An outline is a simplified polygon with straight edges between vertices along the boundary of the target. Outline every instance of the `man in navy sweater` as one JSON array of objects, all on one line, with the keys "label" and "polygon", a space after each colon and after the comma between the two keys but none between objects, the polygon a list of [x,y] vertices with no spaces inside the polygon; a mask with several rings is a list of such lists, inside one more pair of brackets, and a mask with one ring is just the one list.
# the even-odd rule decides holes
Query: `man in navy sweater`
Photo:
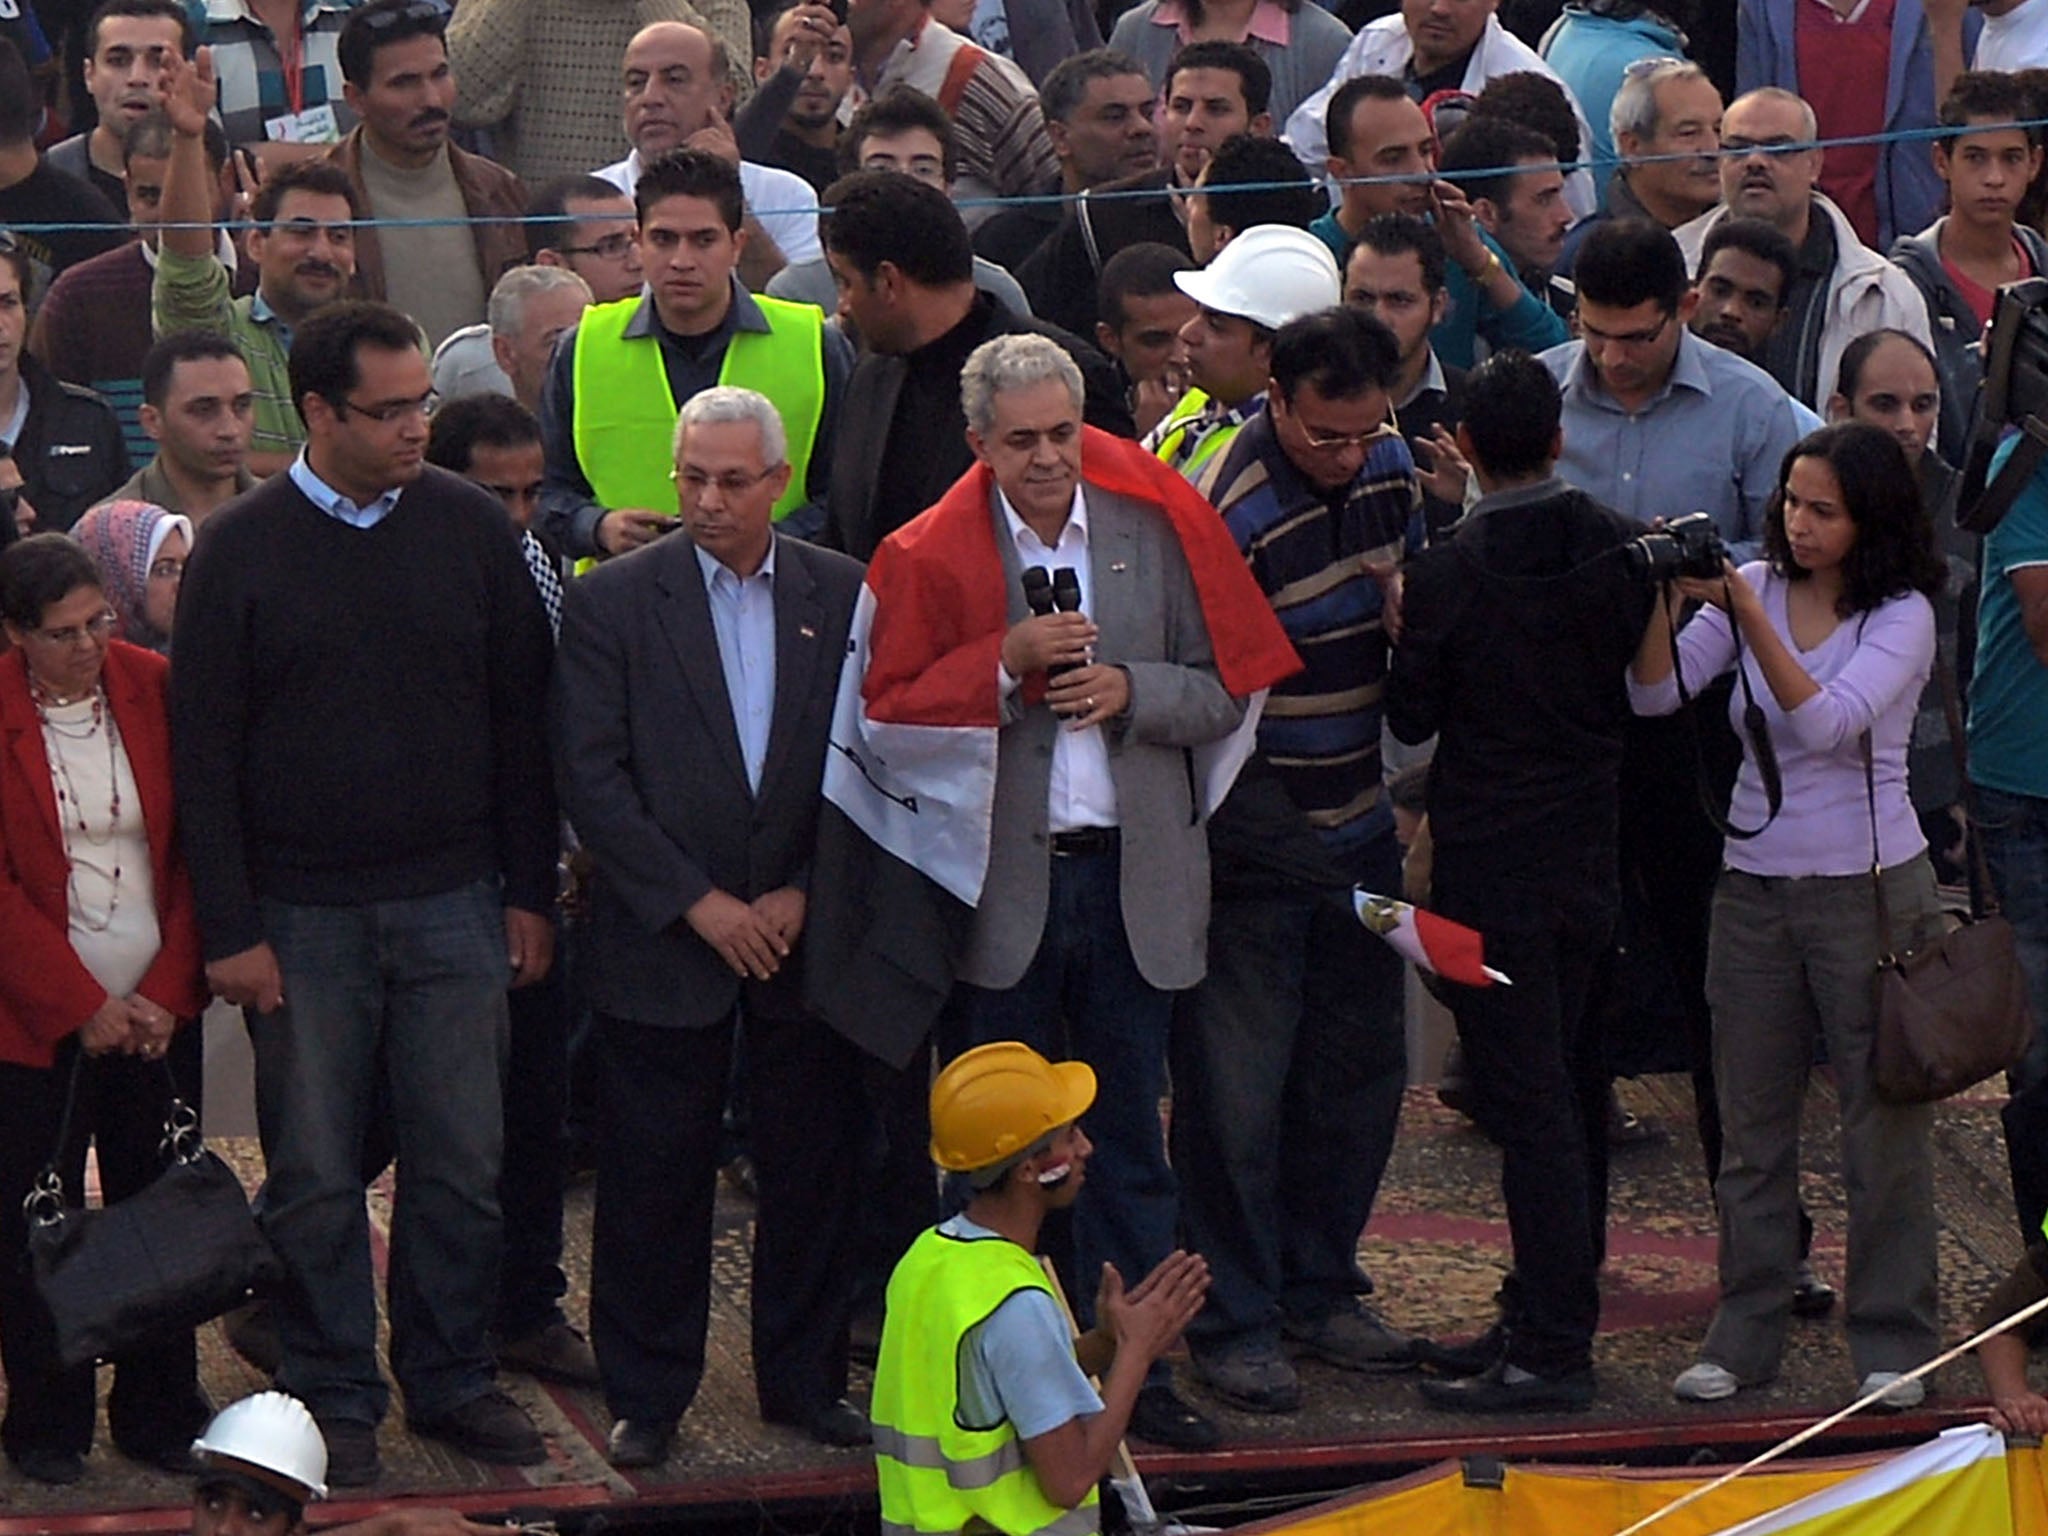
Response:
[{"label": "man in navy sweater", "polygon": [[310,1405],[328,1444],[330,1482],[357,1487],[378,1477],[375,1429],[388,1401],[375,1356],[375,1311],[361,1170],[364,1136],[383,1083],[400,1166],[389,1275],[392,1362],[412,1428],[483,1460],[522,1464],[543,1460],[546,1447],[523,1411],[496,1390],[487,1336],[500,1242],[501,1081],[507,1045],[506,987],[539,980],[550,964],[556,825],[542,714],[552,653],[546,619],[501,507],[485,490],[423,462],[431,384],[412,321],[384,304],[337,303],[295,327],[289,377],[309,438],[294,465],[213,514],[187,568],[174,698],[176,783],[213,991],[244,1008],[255,1056],[258,1115],[267,1173],[262,1225],[291,1274],[280,1310],[281,1386]]}]

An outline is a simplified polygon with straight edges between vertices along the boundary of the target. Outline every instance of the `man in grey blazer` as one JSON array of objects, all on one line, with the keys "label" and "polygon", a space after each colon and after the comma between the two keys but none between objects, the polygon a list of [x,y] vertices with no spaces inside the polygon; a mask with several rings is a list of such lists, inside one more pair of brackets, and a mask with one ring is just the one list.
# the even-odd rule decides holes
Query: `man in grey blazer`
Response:
[{"label": "man in grey blazer", "polygon": [[[1075,1217],[1077,1295],[1090,1299],[1105,1260],[1127,1277],[1145,1275],[1175,1247],[1176,1193],[1157,1114],[1174,993],[1202,979],[1209,900],[1208,853],[1193,749],[1232,735],[1245,707],[1224,688],[1183,544],[1159,507],[1088,482],[1082,475],[1082,375],[1069,356],[1045,337],[1015,334],[984,343],[969,358],[961,380],[970,447],[995,477],[990,517],[1012,620],[1000,648],[1001,711],[987,871],[945,1025],[945,1055],[996,1039],[1021,1039],[1052,1057],[1087,1060],[1102,1086],[1087,1126],[1097,1146],[1090,1201]],[[1144,1438],[1191,1449],[1215,1443],[1215,1429],[1176,1395],[1163,1368],[1141,1394],[1131,1430]],[[1077,580],[1079,609],[1034,616],[1022,580],[1027,567]]]},{"label": "man in grey blazer", "polygon": [[838,674],[862,573],[854,561],[775,534],[770,515],[791,474],[783,426],[771,402],[751,390],[717,387],[695,395],[679,414],[674,453],[683,533],[602,565],[567,591],[554,689],[555,752],[564,808],[597,866],[586,952],[588,994],[597,1019],[603,1100],[593,1252],[592,1339],[614,1424],[608,1450],[616,1466],[647,1466],[663,1461],[703,1374],[718,1131],[737,1031],[745,1029],[760,1198],[753,1267],[752,1346],[761,1416],[838,1445],[865,1441],[865,1417],[845,1403],[850,1177],[857,1154],[847,1086],[858,1068],[851,1045],[804,1011],[797,976],[825,748]]}]

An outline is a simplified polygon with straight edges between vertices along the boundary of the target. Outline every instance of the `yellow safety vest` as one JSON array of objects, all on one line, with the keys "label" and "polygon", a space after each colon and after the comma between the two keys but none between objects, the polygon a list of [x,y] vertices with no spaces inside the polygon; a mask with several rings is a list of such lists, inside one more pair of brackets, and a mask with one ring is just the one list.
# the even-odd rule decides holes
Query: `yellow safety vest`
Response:
[{"label": "yellow safety vest", "polygon": [[1200,389],[1189,389],[1178,401],[1161,424],[1156,456],[1191,481],[1202,465],[1226,447],[1241,428],[1242,423],[1233,421],[1205,424],[1198,419],[1210,403],[1210,398]]},{"label": "yellow safety vest", "polygon": [[1006,1536],[1096,1536],[1100,1529],[1099,1501],[1094,1489],[1077,1509],[1059,1506],[1046,1498],[1013,1425],[1006,1420],[984,1430],[960,1423],[958,1350],[965,1335],[1019,1290],[1051,1291],[1036,1258],[1005,1238],[956,1238],[933,1228],[922,1235],[899,1262],[888,1285],[885,1323],[875,1375],[871,1411],[884,1536],[951,1536],[976,1519]]},{"label": "yellow safety vest", "polygon": [[[674,513],[679,508],[673,474],[673,438],[679,405],[672,395],[657,336],[626,338],[625,329],[645,299],[629,298],[586,309],[577,328],[573,366],[573,438],[579,462],[592,486],[593,499],[608,509],[627,507]],[[773,509],[778,520],[805,503],[808,467],[824,412],[823,315],[815,306],[753,297],[769,324],[769,332],[735,331],[725,350],[718,383],[757,390],[775,404],[785,426],[792,473],[788,487]]]}]

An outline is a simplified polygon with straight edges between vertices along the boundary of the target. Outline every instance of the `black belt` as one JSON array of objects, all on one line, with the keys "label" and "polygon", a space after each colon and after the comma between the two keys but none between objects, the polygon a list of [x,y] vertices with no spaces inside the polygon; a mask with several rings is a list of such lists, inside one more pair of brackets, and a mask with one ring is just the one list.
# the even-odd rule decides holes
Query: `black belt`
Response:
[{"label": "black belt", "polygon": [[1102,856],[1116,852],[1120,844],[1119,828],[1114,827],[1085,827],[1051,834],[1051,853],[1056,857]]}]

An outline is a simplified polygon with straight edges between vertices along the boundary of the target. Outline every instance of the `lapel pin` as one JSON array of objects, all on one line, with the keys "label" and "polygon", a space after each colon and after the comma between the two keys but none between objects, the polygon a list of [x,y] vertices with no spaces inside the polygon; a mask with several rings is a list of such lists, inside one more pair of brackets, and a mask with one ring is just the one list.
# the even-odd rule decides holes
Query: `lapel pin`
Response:
[{"label": "lapel pin", "polygon": [[809,639],[816,639],[816,632],[815,628],[807,624],[799,624],[799,633],[802,638]]},{"label": "lapel pin", "polygon": [[1119,574],[1125,572],[1127,568],[1126,562],[1120,561],[1113,561],[1110,566],[1110,572]]}]

